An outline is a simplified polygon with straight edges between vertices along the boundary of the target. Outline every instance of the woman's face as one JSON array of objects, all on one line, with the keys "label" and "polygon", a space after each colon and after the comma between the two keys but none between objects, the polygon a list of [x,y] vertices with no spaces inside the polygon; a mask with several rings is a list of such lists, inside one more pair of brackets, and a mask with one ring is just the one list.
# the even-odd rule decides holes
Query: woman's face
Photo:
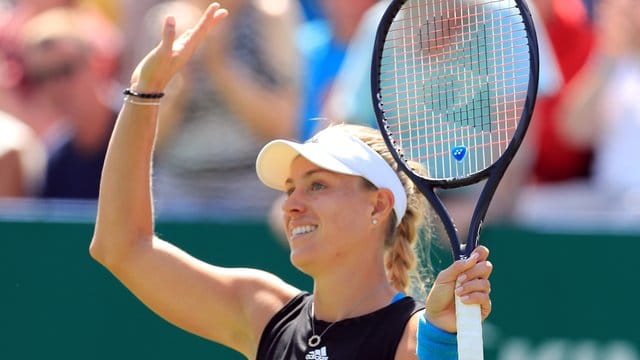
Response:
[{"label": "woman's face", "polygon": [[361,259],[366,248],[375,251],[372,232],[376,228],[371,224],[376,204],[376,190],[366,188],[365,183],[361,177],[339,174],[321,168],[300,156],[292,162],[290,174],[286,186],[288,196],[283,205],[284,223],[291,252],[291,259],[293,264],[307,273],[315,273],[316,269],[321,270]]}]

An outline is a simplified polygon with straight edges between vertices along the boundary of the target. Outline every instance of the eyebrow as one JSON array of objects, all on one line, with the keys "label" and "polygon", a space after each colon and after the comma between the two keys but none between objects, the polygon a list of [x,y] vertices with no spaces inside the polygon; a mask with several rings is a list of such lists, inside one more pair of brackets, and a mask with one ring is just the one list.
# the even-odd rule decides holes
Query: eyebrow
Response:
[{"label": "eyebrow", "polygon": [[[304,173],[305,174],[301,177],[304,179],[308,178],[317,173],[332,173],[334,172],[321,168],[315,168],[317,169],[312,169]],[[285,186],[294,184],[293,183],[293,179],[289,177],[285,181]]]}]

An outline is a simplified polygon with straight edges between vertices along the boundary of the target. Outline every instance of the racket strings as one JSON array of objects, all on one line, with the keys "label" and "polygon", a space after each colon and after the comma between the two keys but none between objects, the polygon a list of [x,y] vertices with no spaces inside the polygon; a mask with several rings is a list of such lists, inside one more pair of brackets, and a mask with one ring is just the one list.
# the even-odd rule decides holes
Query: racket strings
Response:
[{"label": "racket strings", "polygon": [[[431,31],[428,27],[424,28],[425,30],[420,32],[419,37],[423,43],[427,43],[431,41],[436,45],[428,47],[432,50],[439,48],[452,48],[458,45],[465,44],[470,41],[474,40],[471,35],[473,35],[473,32],[466,33],[469,38],[463,38],[460,32],[466,28],[463,26],[456,26],[452,27],[448,27],[445,35],[436,34],[436,31]],[[408,35],[401,28],[390,29],[389,34],[394,34],[395,37],[388,36],[387,41],[395,42],[403,40]],[[505,26],[497,26],[491,25],[483,29],[484,32],[491,31],[502,30]],[[448,21],[442,20],[432,19],[432,22],[439,23],[448,24]],[[413,24],[413,19],[400,20],[400,22],[407,21],[410,25]],[[451,55],[445,51],[438,53],[442,55]],[[476,25],[482,25],[486,26],[488,22],[482,22]],[[425,33],[429,34],[433,34],[436,36],[423,36]],[[524,30],[524,23],[520,23],[523,27]],[[501,33],[497,32],[494,34],[498,35]],[[521,38],[526,41],[526,37]],[[399,25],[399,23],[394,24]]]},{"label": "racket strings", "polygon": [[[405,96],[398,99],[392,99],[384,104],[388,106],[398,104],[412,103],[412,100],[419,101],[425,97],[431,97],[437,100],[432,101],[436,108],[441,107],[442,101],[447,101],[451,99],[443,95],[451,95],[451,85],[456,85],[443,83],[446,77],[436,77],[431,79],[429,85],[430,91],[423,96],[411,96],[412,87],[424,84],[424,82],[415,81],[408,81],[404,83],[404,87],[399,89],[393,85],[381,86],[381,91],[392,90],[398,95]],[[528,75],[521,74],[506,78],[497,85],[492,88],[497,91],[509,91],[513,90],[513,86],[508,82],[521,82],[528,79]],[[521,72],[528,70],[528,67],[519,67],[514,70]],[[517,95],[526,95],[527,90],[519,90]],[[400,80],[404,78],[409,78],[409,76],[400,76],[395,80]],[[473,93],[463,93],[460,95],[470,95]],[[438,88],[438,91],[433,91],[434,86]],[[432,102],[425,102],[426,107]],[[466,91],[471,90],[467,88],[460,89]],[[397,108],[402,108],[402,105],[398,105]],[[497,101],[495,105],[501,105]]]},{"label": "racket strings", "polygon": [[[466,109],[464,113],[461,108],[458,113],[448,113],[447,115],[456,117],[455,122],[462,124],[466,121],[468,126],[473,126],[477,127],[482,126],[490,127],[495,125],[495,122],[486,122],[487,118],[491,117],[500,118],[511,118],[515,112],[519,111],[519,109],[513,109],[506,106],[477,106]],[[389,117],[388,120],[395,123],[394,127],[405,129],[411,125],[410,121],[402,120],[408,117],[417,117],[423,114],[416,111],[411,111],[412,107],[404,107],[407,111],[398,115]],[[427,133],[434,135],[441,135],[445,132],[438,132],[437,129],[440,125],[436,121],[419,128]],[[402,132],[411,136],[411,132]],[[495,129],[490,129],[489,132],[495,132]],[[419,140],[417,139],[405,138],[408,140]],[[515,128],[510,128],[506,130],[515,130]],[[512,123],[511,125],[516,125]]]},{"label": "racket strings", "polygon": [[[383,72],[381,75],[381,81],[387,80],[390,78],[405,79],[409,80],[416,76],[411,72],[422,67],[422,65],[413,64],[413,65],[402,66],[407,74],[405,75],[391,75],[391,72]],[[503,65],[511,67],[520,65],[522,67],[516,70],[528,69],[529,68],[528,64],[524,64],[521,58],[530,55],[528,51],[522,49],[518,53],[509,54],[514,58],[509,61],[505,61]],[[504,52],[501,52],[495,56],[485,58],[484,61],[474,60],[465,62],[472,69],[476,66],[489,62],[496,61],[504,59]],[[442,72],[458,70],[458,66],[452,64],[448,65],[444,64],[438,69]],[[385,62],[383,57],[383,66],[390,62],[395,62],[395,65],[402,65],[402,61],[395,61],[395,56],[404,55],[401,53],[396,53],[393,57],[389,57],[390,61]],[[493,69],[493,73],[488,72],[484,75],[491,76],[505,75],[504,71],[498,72]],[[420,82],[416,79],[414,82],[408,81],[404,83],[411,86]],[[438,74],[436,74],[436,78],[432,80],[438,80]],[[458,57],[462,61],[465,57]]]},{"label": "racket strings", "polygon": [[380,87],[381,107],[385,116],[387,128],[404,157],[425,164],[431,178],[446,178],[466,176],[487,168],[506,150],[516,129],[528,90],[530,59],[527,34],[519,13],[513,2],[501,0],[481,2],[477,1],[445,0],[427,3],[415,0],[406,2],[394,20],[388,33],[381,59]]}]

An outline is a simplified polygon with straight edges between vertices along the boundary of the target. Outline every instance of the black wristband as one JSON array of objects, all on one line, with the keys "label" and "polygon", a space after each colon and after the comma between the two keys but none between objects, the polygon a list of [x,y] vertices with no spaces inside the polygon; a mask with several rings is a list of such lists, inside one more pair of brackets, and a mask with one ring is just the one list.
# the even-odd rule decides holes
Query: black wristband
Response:
[{"label": "black wristband", "polygon": [[124,96],[125,95],[132,96],[145,99],[157,99],[161,98],[165,95],[164,92],[152,93],[142,93],[133,91],[129,88],[128,88],[123,91]]}]

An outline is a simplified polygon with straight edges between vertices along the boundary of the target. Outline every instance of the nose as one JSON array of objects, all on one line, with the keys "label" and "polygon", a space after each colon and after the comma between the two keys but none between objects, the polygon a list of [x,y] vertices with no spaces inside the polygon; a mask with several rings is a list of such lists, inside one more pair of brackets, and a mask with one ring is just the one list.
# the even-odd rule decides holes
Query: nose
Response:
[{"label": "nose", "polygon": [[285,214],[291,214],[304,212],[305,207],[306,208],[304,200],[302,191],[297,189],[287,195],[285,199],[282,204],[282,209]]}]

